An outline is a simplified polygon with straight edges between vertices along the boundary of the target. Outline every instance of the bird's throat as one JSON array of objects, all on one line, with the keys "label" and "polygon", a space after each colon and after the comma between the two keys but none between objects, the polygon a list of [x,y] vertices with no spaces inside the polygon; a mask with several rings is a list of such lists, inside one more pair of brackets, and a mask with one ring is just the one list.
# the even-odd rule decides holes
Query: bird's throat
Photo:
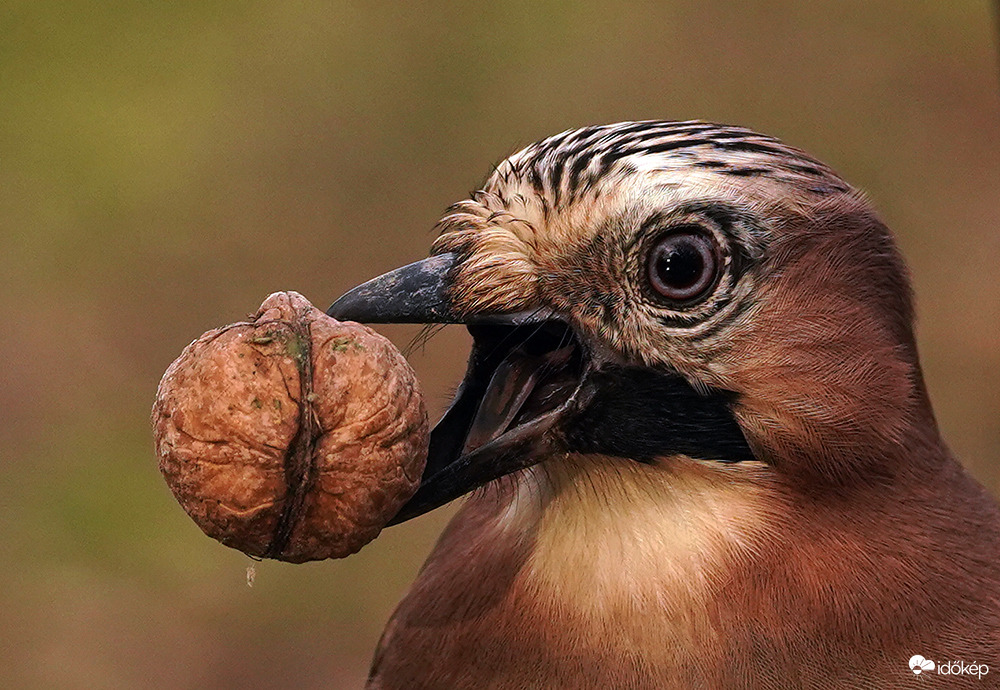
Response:
[{"label": "bird's throat", "polygon": [[773,503],[768,468],[756,462],[734,464],[706,463],[679,456],[648,465],[613,457],[572,455],[553,459],[520,473],[496,505],[497,496],[488,491],[473,497],[469,503],[483,502],[481,510],[494,510],[496,537],[531,543],[530,553],[519,576],[536,591],[548,591],[550,595],[595,615],[655,598],[659,619],[688,616],[691,608],[705,605],[717,583],[762,540]]}]

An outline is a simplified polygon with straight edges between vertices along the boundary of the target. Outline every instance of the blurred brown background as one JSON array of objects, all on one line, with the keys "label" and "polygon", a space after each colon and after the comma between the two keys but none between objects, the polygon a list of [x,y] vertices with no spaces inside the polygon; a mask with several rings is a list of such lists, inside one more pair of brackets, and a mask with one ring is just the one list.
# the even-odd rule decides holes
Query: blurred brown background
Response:
[{"label": "blurred brown background", "polygon": [[[210,327],[239,319],[275,289],[298,289],[321,307],[366,277],[426,255],[436,215],[477,185],[494,162],[531,141],[570,127],[626,119],[697,118],[749,125],[806,149],[867,190],[897,235],[914,274],[924,366],[940,421],[957,455],[993,491],[1000,494],[1000,99],[994,19],[988,0],[898,0],[610,3],[512,0],[468,3],[290,2],[67,3],[14,0],[0,10],[0,286],[4,302],[0,346],[0,686],[11,687],[108,688],[358,687],[381,628],[447,519],[447,509],[391,530],[350,560],[298,566],[261,562],[253,589],[245,585],[247,558],[204,537],[174,502],[156,469],[147,420],[158,377],[186,343]],[[438,414],[464,367],[465,333],[450,328],[411,356]],[[398,327],[384,330],[404,347],[416,331]]]}]

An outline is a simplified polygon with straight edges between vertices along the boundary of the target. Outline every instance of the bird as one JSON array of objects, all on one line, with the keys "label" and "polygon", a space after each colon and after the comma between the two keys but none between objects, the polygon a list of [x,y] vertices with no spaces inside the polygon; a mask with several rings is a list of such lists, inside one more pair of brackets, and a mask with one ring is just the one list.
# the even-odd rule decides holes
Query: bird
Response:
[{"label": "bird", "polygon": [[473,342],[465,379],[434,431],[421,486],[392,523],[414,518],[462,496],[466,497],[388,623],[372,662],[368,688],[910,688],[915,673],[936,674],[935,687],[997,687],[1000,682],[1000,510],[992,495],[955,460],[938,429],[918,361],[909,275],[894,238],[865,195],[826,165],[794,147],[746,128],[693,120],[626,122],[568,130],[531,145],[496,164],[480,189],[444,212],[428,257],[370,280],[341,296],[329,309],[330,316],[372,323],[466,324]]}]

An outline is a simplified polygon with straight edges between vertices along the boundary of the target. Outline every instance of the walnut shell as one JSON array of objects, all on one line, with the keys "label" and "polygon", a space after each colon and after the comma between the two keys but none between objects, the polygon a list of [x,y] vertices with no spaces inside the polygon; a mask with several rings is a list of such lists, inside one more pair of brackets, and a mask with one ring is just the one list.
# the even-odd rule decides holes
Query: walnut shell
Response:
[{"label": "walnut shell", "polygon": [[428,452],[428,418],[419,384],[407,361],[386,338],[359,324],[331,319],[294,291],[269,295],[252,319],[207,332],[188,346],[168,368],[159,385],[152,416],[159,466],[176,499],[206,534],[249,555],[296,562],[349,556],[373,539],[417,488]]}]

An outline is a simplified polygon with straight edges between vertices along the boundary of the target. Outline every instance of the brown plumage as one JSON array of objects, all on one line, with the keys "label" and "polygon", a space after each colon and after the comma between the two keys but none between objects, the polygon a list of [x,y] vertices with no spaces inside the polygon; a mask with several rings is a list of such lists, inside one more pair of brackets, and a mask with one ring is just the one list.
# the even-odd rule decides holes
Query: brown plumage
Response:
[{"label": "brown plumage", "polygon": [[[710,426],[695,438],[670,415],[653,416],[654,402],[631,399],[617,383],[614,402],[587,414],[584,430],[567,422],[542,433],[533,457],[471,494],[444,534],[385,631],[373,664],[370,688],[856,688],[997,686],[1000,676],[1000,513],[995,502],[955,461],[940,437],[920,374],[907,274],[890,235],[864,198],[827,167],[785,144],[743,129],[700,123],[643,122],[570,131],[533,145],[500,164],[479,193],[449,209],[432,253],[458,257],[448,274],[449,308],[471,323],[482,314],[543,313],[568,325],[590,370],[638,371],[680,382],[692,404],[711,399],[735,422],[749,451],[727,457]],[[678,233],[696,233],[719,264],[712,286],[692,301],[663,300],[649,289],[650,246]],[[989,675],[914,678],[907,662],[915,653],[936,661],[955,660],[990,665]],[[659,451],[616,435],[601,420],[627,405],[621,434],[666,442]],[[516,435],[524,410],[505,432]]]}]

